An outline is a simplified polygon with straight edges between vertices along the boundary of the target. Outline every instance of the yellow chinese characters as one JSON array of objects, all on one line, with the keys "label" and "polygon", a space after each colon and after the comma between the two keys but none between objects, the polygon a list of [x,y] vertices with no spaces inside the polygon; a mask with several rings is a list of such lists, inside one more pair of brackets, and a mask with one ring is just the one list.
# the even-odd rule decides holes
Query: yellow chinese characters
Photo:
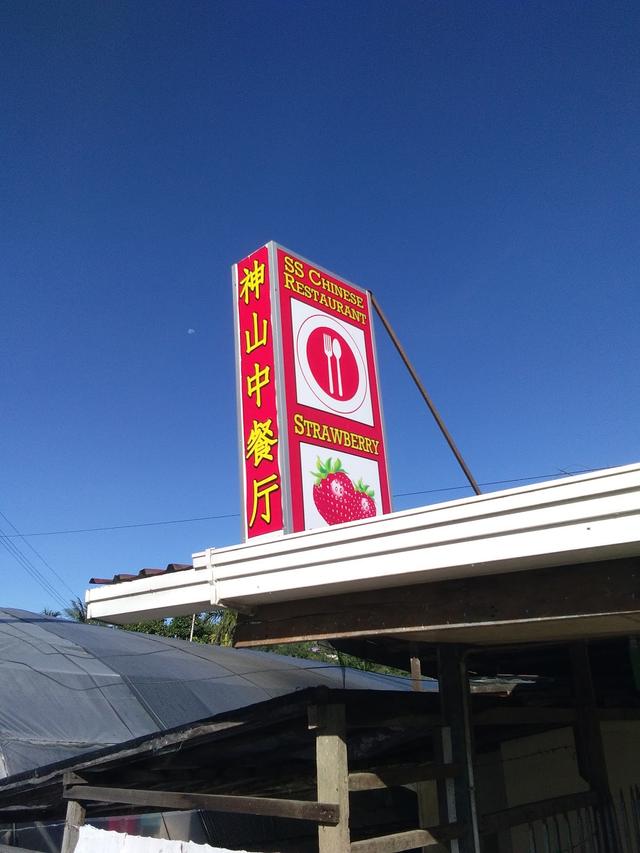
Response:
[{"label": "yellow chinese characters", "polygon": [[244,448],[246,480],[246,512],[248,535],[259,535],[268,531],[272,525],[281,525],[280,484],[277,459],[278,429],[274,388],[275,379],[271,341],[270,296],[268,285],[268,264],[252,257],[238,266],[238,313],[240,324],[238,341],[240,353],[243,411],[247,417]]},{"label": "yellow chinese characters", "polygon": [[240,282],[240,286],[239,297],[248,305],[251,294],[253,294],[256,300],[260,300],[260,287],[264,284],[265,278],[265,264],[260,262],[254,259],[253,269],[244,268],[244,275]]},{"label": "yellow chinese characters", "polygon": [[249,354],[256,349],[267,344],[268,324],[266,319],[261,319],[262,329],[260,333],[258,326],[259,319],[256,312],[252,312],[252,330],[244,330],[245,340],[245,353]]},{"label": "yellow chinese characters", "polygon": [[270,418],[262,422],[258,421],[254,419],[252,428],[247,442],[246,453],[246,459],[253,457],[253,462],[255,468],[264,460],[273,461],[272,447],[276,445],[278,440],[274,435],[272,428],[272,419]]},{"label": "yellow chinese characters", "polygon": [[270,366],[268,365],[261,369],[258,363],[254,363],[254,373],[246,377],[247,393],[250,398],[255,394],[255,404],[259,409],[262,405],[262,399],[261,390],[269,384],[270,380]]},{"label": "yellow chinese characters", "polygon": [[263,502],[263,510],[260,516],[267,525],[271,522],[271,506],[270,497],[271,493],[279,489],[278,476],[274,473],[263,479],[253,481],[253,495],[252,514],[248,525],[250,529],[255,522],[259,507],[260,502]]}]

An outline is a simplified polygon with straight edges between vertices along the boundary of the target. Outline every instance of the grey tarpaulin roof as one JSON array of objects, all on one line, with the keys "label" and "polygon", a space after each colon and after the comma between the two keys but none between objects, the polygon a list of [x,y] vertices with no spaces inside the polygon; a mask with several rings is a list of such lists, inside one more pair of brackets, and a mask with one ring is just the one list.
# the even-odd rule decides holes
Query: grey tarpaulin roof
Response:
[{"label": "grey tarpaulin roof", "polygon": [[243,707],[312,686],[359,689],[410,689],[409,679],[380,675],[267,653],[191,643],[59,619],[19,610],[0,609],[0,779],[85,752]]}]

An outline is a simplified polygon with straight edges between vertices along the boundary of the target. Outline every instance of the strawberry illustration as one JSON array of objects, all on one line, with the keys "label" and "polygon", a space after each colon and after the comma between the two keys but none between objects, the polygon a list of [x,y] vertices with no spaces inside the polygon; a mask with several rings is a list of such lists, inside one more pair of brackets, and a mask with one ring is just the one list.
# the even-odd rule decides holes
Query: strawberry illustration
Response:
[{"label": "strawberry illustration", "polygon": [[358,518],[366,518],[375,516],[377,512],[374,499],[375,495],[373,490],[367,485],[363,483],[361,478],[355,485],[355,495],[356,505],[359,513]]},{"label": "strawberry illustration", "polygon": [[363,517],[358,514],[358,506],[354,486],[343,467],[340,459],[336,458],[334,463],[330,457],[323,463],[318,456],[316,464],[316,471],[311,472],[316,479],[313,489],[313,497],[315,505],[323,519],[330,525],[351,521]]}]

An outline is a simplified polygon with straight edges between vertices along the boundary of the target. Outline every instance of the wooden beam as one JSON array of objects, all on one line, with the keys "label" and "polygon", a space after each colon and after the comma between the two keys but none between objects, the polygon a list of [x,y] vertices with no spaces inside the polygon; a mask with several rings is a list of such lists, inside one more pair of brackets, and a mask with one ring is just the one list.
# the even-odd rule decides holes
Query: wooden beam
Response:
[{"label": "wooden beam", "polygon": [[352,842],[350,849],[351,853],[399,853],[420,847],[430,853],[447,853],[447,849],[439,842],[433,836],[427,829],[416,829],[358,841]]},{"label": "wooden beam", "polygon": [[357,772],[349,774],[349,790],[353,792],[386,788],[430,780],[455,777],[460,771],[459,766],[453,764],[437,763],[432,763],[405,765],[397,765],[373,769],[367,772]]},{"label": "wooden beam", "polygon": [[606,615],[621,615],[640,612],[637,597],[640,569],[640,557],[442,581],[303,599],[257,606],[251,616],[240,615],[236,632],[236,646],[246,646],[317,639],[410,633],[417,637],[429,631],[434,641],[446,641],[446,633],[457,627],[484,629],[506,623],[536,623],[540,621]]},{"label": "wooden beam", "polygon": [[[120,749],[116,748],[106,756],[101,754],[97,758],[92,756],[86,759],[80,754],[74,769],[81,773],[89,769],[120,766],[133,759],[149,754],[157,755],[163,752],[171,753],[180,749],[182,744],[188,741],[192,744],[202,740],[212,741],[217,737],[228,737],[235,729],[242,728],[244,733],[261,726],[264,721],[264,709],[261,718],[253,719],[257,712],[250,708],[241,710],[237,713],[250,717],[248,721],[234,719],[211,723],[199,723],[184,727],[176,732],[164,732],[155,736],[139,738],[132,742],[125,742],[125,746]],[[48,784],[57,789],[60,782],[61,770],[52,764],[50,769],[45,771],[41,770],[28,779],[7,784],[3,781],[1,796],[2,807],[13,804],[14,799],[18,805],[26,797],[33,801],[33,790],[46,791]],[[299,715],[301,709],[292,703],[292,708],[285,707],[284,711],[288,716]],[[67,771],[63,777],[72,781]],[[144,748],[139,744],[144,740]]]},{"label": "wooden beam", "polygon": [[350,849],[348,768],[345,710],[344,705],[329,704],[309,707],[309,725],[316,734],[317,797],[337,803],[339,819],[334,825],[318,825],[318,845],[319,853],[344,853]]},{"label": "wooden beam", "polygon": [[390,713],[384,715],[372,714],[358,714],[350,712],[349,723],[355,728],[368,728],[381,729],[387,727],[401,727],[406,730],[416,729],[425,730],[442,725],[442,720],[439,713],[409,714],[400,712],[396,714]]},{"label": "wooden beam", "polygon": [[61,853],[74,853],[79,837],[79,828],[84,825],[86,813],[85,807],[79,802],[71,798],[67,805],[66,819],[61,849]]},{"label": "wooden beam", "polygon": [[87,785],[71,785],[66,787],[63,795],[65,799],[106,803],[116,803],[162,809],[200,809],[233,813],[260,815],[313,821],[320,824],[335,826],[339,821],[339,810],[337,805],[331,803],[255,797],[150,790],[128,789]]},{"label": "wooden beam", "polygon": [[[438,787],[432,783],[434,782],[422,781],[415,784],[419,828],[428,830],[430,826],[437,822],[439,818]],[[420,847],[420,853],[426,853],[427,847]]]}]

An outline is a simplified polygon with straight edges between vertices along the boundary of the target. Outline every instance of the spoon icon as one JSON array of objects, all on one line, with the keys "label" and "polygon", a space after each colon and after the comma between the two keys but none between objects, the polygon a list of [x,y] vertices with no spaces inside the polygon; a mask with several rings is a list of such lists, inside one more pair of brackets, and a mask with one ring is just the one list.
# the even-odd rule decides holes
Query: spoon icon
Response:
[{"label": "spoon icon", "polygon": [[338,338],[333,338],[332,350],[336,360],[336,365],[338,385],[338,392],[340,397],[342,397],[343,393],[341,371],[340,361],[342,354],[341,344]]}]

